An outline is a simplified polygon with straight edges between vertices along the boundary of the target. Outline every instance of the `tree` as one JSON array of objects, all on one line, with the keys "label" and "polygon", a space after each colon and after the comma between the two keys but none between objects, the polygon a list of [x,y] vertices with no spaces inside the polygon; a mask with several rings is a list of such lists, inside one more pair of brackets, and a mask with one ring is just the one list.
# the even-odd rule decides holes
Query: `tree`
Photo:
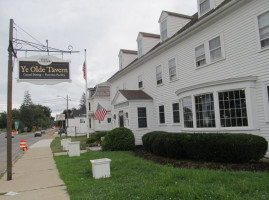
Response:
[{"label": "tree", "polygon": [[79,110],[86,110],[86,96],[84,92],[83,92],[80,102],[79,106]]},{"label": "tree", "polygon": [[6,112],[2,112],[1,114],[0,112],[0,127],[1,129],[5,129],[7,125],[7,113]]},{"label": "tree", "polygon": [[33,105],[30,93],[28,92],[30,91],[25,91],[24,96],[24,100],[22,106],[28,106]]}]

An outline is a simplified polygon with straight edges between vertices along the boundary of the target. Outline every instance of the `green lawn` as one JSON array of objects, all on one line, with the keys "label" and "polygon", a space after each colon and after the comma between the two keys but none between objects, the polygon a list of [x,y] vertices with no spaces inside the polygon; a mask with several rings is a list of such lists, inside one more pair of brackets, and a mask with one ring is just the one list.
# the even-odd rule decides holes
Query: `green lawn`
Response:
[{"label": "green lawn", "polygon": [[[53,153],[63,152],[63,149],[61,145],[61,141],[62,139],[71,138],[69,137],[61,136],[63,137],[57,137],[53,140],[51,144],[51,148]],[[86,142],[87,136],[85,135],[86,136],[82,136],[72,137],[71,141],[73,142],[76,141],[80,141],[80,148],[81,150],[85,150],[87,145]]]},{"label": "green lawn", "polygon": [[[242,200],[251,199],[256,200],[269,199],[269,173],[238,172],[202,170],[172,168],[174,167],[160,165],[134,156],[133,152],[88,152],[83,154],[79,157],[55,156],[54,158],[61,177],[67,186],[68,193],[72,199],[95,199],[102,200],[113,199],[117,200],[142,199],[184,199],[188,200],[197,199],[205,200],[214,199],[225,199],[229,200],[242,199]],[[92,171],[90,159],[110,158],[112,160],[111,165],[111,177],[109,178],[96,180],[92,178]]]}]

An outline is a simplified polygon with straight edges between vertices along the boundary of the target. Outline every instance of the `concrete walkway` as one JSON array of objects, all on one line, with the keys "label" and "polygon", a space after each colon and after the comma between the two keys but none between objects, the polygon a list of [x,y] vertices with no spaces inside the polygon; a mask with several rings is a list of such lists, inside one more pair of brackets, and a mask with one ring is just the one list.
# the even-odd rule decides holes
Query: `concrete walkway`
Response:
[{"label": "concrete walkway", "polygon": [[[12,171],[12,180],[8,182],[6,173],[0,180],[0,199],[25,200],[23,199],[32,200],[69,200],[69,197],[66,191],[66,187],[61,179],[60,179],[58,171],[54,162],[53,156],[50,148],[50,144],[54,137],[50,135],[49,139],[40,140],[40,141],[31,146],[13,166]],[[17,195],[11,196],[4,195],[9,192],[13,192]]]}]

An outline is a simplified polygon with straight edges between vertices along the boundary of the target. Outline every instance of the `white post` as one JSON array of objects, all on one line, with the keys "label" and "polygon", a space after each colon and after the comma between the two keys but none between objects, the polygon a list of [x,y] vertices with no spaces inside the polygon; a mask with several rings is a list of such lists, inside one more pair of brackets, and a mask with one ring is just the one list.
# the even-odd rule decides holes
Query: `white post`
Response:
[{"label": "white post", "polygon": [[87,138],[89,138],[89,117],[88,113],[89,109],[88,97],[88,93],[87,78],[87,71],[86,56],[86,48],[85,50],[85,80],[86,90],[85,94],[86,102],[85,100],[86,104],[86,125],[87,133],[86,131],[87,135]]}]

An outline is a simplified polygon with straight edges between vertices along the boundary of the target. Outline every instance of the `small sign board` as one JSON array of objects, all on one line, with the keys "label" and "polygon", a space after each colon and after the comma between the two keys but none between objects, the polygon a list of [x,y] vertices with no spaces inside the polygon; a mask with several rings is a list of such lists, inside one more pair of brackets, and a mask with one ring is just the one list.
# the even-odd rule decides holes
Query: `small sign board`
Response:
[{"label": "small sign board", "polygon": [[70,61],[68,60],[63,60],[54,56],[31,56],[33,57],[26,58],[22,58],[18,59],[18,82],[29,82],[37,84],[54,84],[62,82],[69,82],[71,81],[70,76]]},{"label": "small sign board", "polygon": [[56,121],[64,121],[65,119],[65,114],[57,114],[56,117]]}]

